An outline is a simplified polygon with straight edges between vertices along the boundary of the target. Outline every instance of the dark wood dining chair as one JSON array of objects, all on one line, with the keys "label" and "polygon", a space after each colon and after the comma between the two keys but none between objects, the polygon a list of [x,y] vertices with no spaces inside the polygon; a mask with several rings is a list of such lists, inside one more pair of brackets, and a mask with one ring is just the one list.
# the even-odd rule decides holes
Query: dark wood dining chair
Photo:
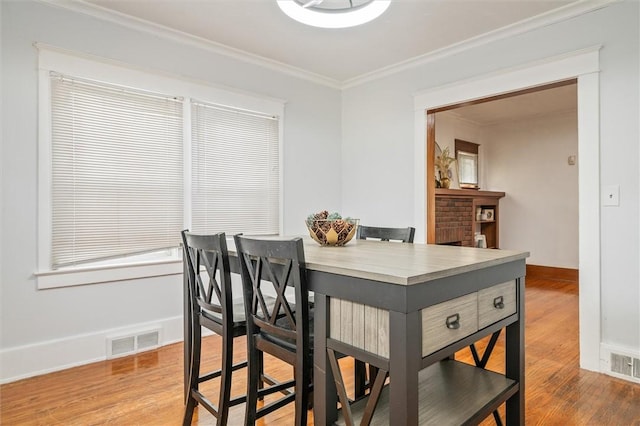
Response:
[{"label": "dark wood dining chair", "polygon": [[[196,405],[200,404],[217,418],[217,425],[227,425],[230,407],[247,401],[245,395],[231,399],[230,394],[233,372],[248,365],[246,361],[233,365],[233,348],[234,338],[246,335],[245,313],[242,298],[235,302],[233,298],[226,238],[224,233],[209,235],[196,235],[184,230],[182,234],[187,289],[190,307],[189,312],[191,324],[191,336],[185,336],[185,344],[190,347],[188,373],[188,388],[186,392],[186,406],[182,425],[190,425]],[[200,369],[202,346],[202,326],[222,337],[221,369],[201,375]],[[220,387],[217,406],[201,392],[199,385],[203,382],[220,377]],[[258,369],[261,375],[262,368],[259,364]]]},{"label": "dark wood dining chair", "polygon": [[[247,345],[249,377],[248,382],[245,424],[253,425],[256,419],[274,411],[291,402],[295,402],[295,426],[307,425],[307,413],[312,385],[312,319],[310,314],[304,252],[302,239],[298,238],[290,240],[262,240],[236,235],[235,240],[242,280],[247,324]],[[267,353],[293,366],[294,378],[288,382],[259,389],[259,358],[263,353]],[[286,388],[295,388],[294,392],[257,409],[257,400],[268,394],[281,391]],[[294,307],[285,296],[285,291],[288,287],[294,289],[295,296]],[[268,293],[275,294],[276,302],[272,308],[268,307],[264,300]]]},{"label": "dark wood dining chair", "polygon": [[377,227],[359,225],[357,231],[357,239],[374,239],[384,241],[400,241],[406,243],[413,243],[415,231],[415,228],[411,227],[401,228]]}]

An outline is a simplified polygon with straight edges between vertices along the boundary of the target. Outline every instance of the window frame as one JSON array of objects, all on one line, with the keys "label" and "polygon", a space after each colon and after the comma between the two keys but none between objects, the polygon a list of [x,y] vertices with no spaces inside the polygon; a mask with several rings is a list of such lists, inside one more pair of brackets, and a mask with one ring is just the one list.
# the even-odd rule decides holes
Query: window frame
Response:
[{"label": "window frame", "polygon": [[183,98],[184,202],[184,228],[191,228],[191,98],[216,104],[260,112],[279,117],[279,234],[283,229],[283,132],[285,100],[273,98],[187,79],[131,66],[107,59],[84,55],[42,44],[35,43],[39,51],[38,79],[38,246],[37,269],[34,273],[38,289],[55,288],[177,274],[182,273],[181,257],[178,249],[156,259],[99,266],[89,265],[51,270],[52,217],[52,179],[51,92],[50,71],[75,77],[179,97]]}]

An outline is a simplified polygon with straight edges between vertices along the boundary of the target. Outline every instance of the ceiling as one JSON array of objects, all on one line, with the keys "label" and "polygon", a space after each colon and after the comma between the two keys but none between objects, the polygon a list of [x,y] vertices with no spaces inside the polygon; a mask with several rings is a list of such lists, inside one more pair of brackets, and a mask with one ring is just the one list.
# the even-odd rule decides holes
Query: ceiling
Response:
[{"label": "ceiling", "polygon": [[577,83],[548,89],[473,105],[465,106],[444,112],[458,118],[469,121],[481,126],[486,126],[500,123],[511,122],[533,117],[551,115],[577,110]]},{"label": "ceiling", "polygon": [[[236,56],[243,56],[318,78],[338,87],[379,72],[479,39],[519,25],[529,25],[537,20],[544,22],[551,16],[568,16],[589,10],[589,0],[393,0],[385,14],[370,23],[349,29],[323,29],[307,26],[294,21],[282,13],[274,0],[76,0],[73,4],[83,6],[88,13],[96,13],[154,30],[178,32]],[[482,126],[539,115],[559,113],[577,109],[576,84],[459,108],[445,113],[476,123]],[[349,0],[324,0],[334,2]]]},{"label": "ceiling", "polygon": [[274,0],[77,0],[76,3],[101,12],[121,14],[120,18],[134,17],[139,23],[178,31],[215,45],[233,49],[234,53],[246,53],[259,58],[321,77],[340,85],[368,74],[443,50],[524,21],[530,23],[537,17],[565,13],[572,8],[585,7],[586,1],[566,0],[393,0],[385,14],[368,24],[346,29],[322,29],[306,26],[294,21],[282,13]]}]

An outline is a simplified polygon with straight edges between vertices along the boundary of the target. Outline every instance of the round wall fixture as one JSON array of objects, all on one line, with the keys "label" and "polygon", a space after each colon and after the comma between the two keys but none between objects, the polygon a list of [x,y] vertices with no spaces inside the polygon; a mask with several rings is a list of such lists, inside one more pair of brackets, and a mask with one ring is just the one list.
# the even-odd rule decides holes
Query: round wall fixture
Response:
[{"label": "round wall fixture", "polygon": [[390,4],[391,0],[277,0],[277,4],[283,12],[296,21],[312,26],[323,28],[345,28],[360,25],[372,21],[384,13]]}]

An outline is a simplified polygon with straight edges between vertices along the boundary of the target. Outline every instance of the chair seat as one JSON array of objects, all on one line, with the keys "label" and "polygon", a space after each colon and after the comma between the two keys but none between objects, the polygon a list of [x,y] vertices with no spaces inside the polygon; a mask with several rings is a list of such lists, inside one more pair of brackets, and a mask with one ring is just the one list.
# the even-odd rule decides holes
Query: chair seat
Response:
[{"label": "chair seat", "polygon": [[[261,337],[265,340],[271,342],[291,351],[292,352],[296,352],[296,344],[295,339],[293,339],[276,336],[272,334],[261,333]],[[313,352],[314,344],[314,311],[310,306],[309,311],[309,327],[310,351]],[[292,329],[289,321],[285,316],[276,321],[276,324],[281,327],[287,329]],[[291,309],[295,309],[293,305]]]},{"label": "chair seat", "polygon": [[[234,299],[232,308],[233,312],[233,319],[234,325],[240,325],[246,322],[246,316],[244,306],[244,301],[241,297],[240,299]],[[222,323],[222,315],[216,312],[207,311],[203,309],[202,311],[202,315],[218,323]],[[264,296],[265,303],[269,309],[272,309],[275,303],[276,299],[272,297],[268,296]]]}]

